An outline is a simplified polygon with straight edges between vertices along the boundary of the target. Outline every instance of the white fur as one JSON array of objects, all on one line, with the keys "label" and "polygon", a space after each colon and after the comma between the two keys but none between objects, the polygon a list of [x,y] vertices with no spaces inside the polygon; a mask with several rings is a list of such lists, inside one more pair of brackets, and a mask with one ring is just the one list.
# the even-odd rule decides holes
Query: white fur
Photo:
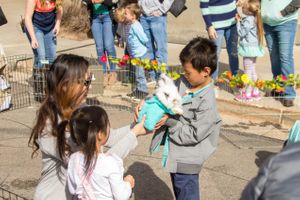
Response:
[{"label": "white fur", "polygon": [[181,114],[183,113],[182,106],[182,99],[179,93],[177,88],[174,83],[174,81],[165,74],[161,74],[160,80],[158,82],[158,87],[156,90],[155,94],[161,102],[164,105],[168,108],[172,110],[173,112],[177,114]]}]

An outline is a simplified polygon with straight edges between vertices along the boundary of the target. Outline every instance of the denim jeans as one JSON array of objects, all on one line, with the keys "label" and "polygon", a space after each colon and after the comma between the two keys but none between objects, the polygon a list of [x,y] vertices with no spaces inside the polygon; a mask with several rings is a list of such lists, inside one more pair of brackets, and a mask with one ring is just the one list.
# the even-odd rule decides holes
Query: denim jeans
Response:
[{"label": "denim jeans", "polygon": [[[147,80],[146,80],[144,68],[139,66],[134,66],[135,70],[135,73],[137,85],[136,89],[143,92],[148,93]],[[139,58],[142,60],[146,58],[147,58],[147,53],[141,57]]]},{"label": "denim jeans", "polygon": [[[168,60],[167,39],[167,16],[141,16],[140,21],[141,24],[149,40],[148,41],[146,45],[147,47],[147,55],[146,57],[152,60],[152,59],[156,59],[160,64],[164,63],[167,64]],[[149,74],[152,79],[155,80],[158,78],[160,73],[155,73],[155,71],[150,71]]]},{"label": "denim jeans", "polygon": [[[32,49],[34,54],[34,66],[37,67],[41,67],[45,65],[43,64],[51,64],[54,60],[56,56],[56,53],[57,39],[53,32],[51,31],[49,32],[45,32],[34,26],[34,30],[35,34],[39,47],[36,49]],[[31,44],[31,39],[29,34],[27,30],[26,29],[26,34]]]},{"label": "denim jeans", "polygon": [[[222,29],[218,29],[216,30],[217,34],[217,38],[215,41],[215,43],[217,47],[217,54],[218,58],[219,58],[221,51],[222,45],[222,41],[223,37],[225,38],[226,46],[229,59],[229,63],[230,69],[233,75],[236,75],[238,72],[239,68],[238,53],[237,49],[238,45],[238,37],[236,25],[233,25],[233,26],[226,28]],[[212,76],[214,80],[216,80],[219,74],[219,63],[218,63],[216,71],[214,72]]]},{"label": "denim jeans", "polygon": [[[297,24],[297,20],[293,20],[283,24],[275,26],[270,26],[264,23],[265,36],[268,48],[270,55],[271,64],[273,76],[274,78],[279,75],[283,75],[287,77],[290,74],[294,74],[294,64],[293,49]],[[284,93],[285,98],[289,98],[294,99],[296,95],[295,90],[293,86],[287,86]]]},{"label": "denim jeans", "polygon": [[[116,56],[116,51],[114,45],[114,38],[113,31],[112,22],[111,18],[109,14],[94,14],[92,17],[92,23],[91,28],[92,32],[96,45],[97,57],[98,55],[99,62],[103,67],[103,71],[106,72],[107,70],[107,66],[106,62],[102,62],[100,59],[103,55],[107,54],[107,56],[117,57]],[[112,63],[109,60],[110,71],[115,71],[116,69],[116,65]]]},{"label": "denim jeans", "polygon": [[198,200],[200,199],[199,188],[199,174],[187,174],[175,173],[171,173],[171,178],[174,194],[175,194],[176,200]]}]

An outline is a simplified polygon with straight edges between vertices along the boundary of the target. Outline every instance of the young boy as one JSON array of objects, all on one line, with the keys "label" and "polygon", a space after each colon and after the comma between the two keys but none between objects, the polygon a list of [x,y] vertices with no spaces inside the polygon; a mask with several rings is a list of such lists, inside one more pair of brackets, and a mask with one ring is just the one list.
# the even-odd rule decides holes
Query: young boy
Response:
[{"label": "young boy", "polygon": [[184,112],[182,116],[165,116],[160,122],[165,124],[157,130],[154,134],[150,148],[151,153],[163,142],[165,143],[163,158],[163,164],[168,172],[170,172],[174,192],[177,200],[199,200],[199,174],[204,162],[215,150],[217,146],[221,124],[221,120],[216,107],[216,101],[214,91],[214,85],[211,77],[217,66],[217,56],[215,44],[210,40],[198,37],[191,41],[180,53],[180,60],[184,68],[185,75],[177,81],[177,85],[182,96],[183,100],[183,108]]}]

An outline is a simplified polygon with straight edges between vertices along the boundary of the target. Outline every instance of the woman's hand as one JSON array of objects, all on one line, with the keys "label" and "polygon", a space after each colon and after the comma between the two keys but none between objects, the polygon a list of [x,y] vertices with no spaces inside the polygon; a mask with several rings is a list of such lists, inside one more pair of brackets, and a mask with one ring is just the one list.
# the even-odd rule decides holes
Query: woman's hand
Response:
[{"label": "woman's hand", "polygon": [[57,36],[59,34],[60,28],[60,24],[56,24],[53,30],[54,35]]},{"label": "woman's hand", "polygon": [[217,33],[214,27],[212,26],[210,26],[207,31],[208,33],[209,38],[215,40],[217,39]]},{"label": "woman's hand", "polygon": [[137,136],[144,135],[148,133],[144,126],[144,121],[145,123],[146,116],[143,116],[143,117],[140,123],[138,123],[130,130]]},{"label": "woman's hand", "polygon": [[39,46],[38,42],[36,38],[33,38],[31,41],[31,46],[33,49],[37,49]]},{"label": "woman's hand", "polygon": [[126,175],[128,176],[124,177],[124,181],[127,182],[129,182],[131,186],[132,189],[135,185],[135,180],[132,175]]},{"label": "woman's hand", "polygon": [[139,117],[139,112],[142,108],[144,103],[144,99],[143,101],[142,99],[136,107],[135,110],[134,122],[138,123],[137,122]]},{"label": "woman's hand", "polygon": [[237,13],[235,16],[236,21],[239,22],[240,22],[241,18],[239,14]]}]

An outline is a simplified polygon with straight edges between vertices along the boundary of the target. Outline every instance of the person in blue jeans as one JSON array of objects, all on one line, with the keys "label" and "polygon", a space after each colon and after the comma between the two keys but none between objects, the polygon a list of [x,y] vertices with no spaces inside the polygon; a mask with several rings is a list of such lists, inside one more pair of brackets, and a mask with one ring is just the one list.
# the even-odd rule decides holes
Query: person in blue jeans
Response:
[{"label": "person in blue jeans", "polygon": [[56,37],[58,33],[59,33],[63,10],[61,0],[27,0],[26,4],[25,17],[25,32],[30,42],[34,55],[33,80],[33,87],[34,89],[33,94],[35,100],[40,102],[44,100],[43,76],[44,68],[45,64],[51,64],[54,60],[56,56],[56,49],[57,41]]},{"label": "person in blue jeans", "polygon": [[25,19],[26,33],[29,39],[34,55],[34,67],[41,67],[45,64],[51,64],[56,56],[56,47],[57,43],[56,38],[57,34],[59,33],[63,10],[62,6],[62,2],[58,0],[49,1],[43,0],[27,0],[26,5],[25,15]]},{"label": "person in blue jeans", "polygon": [[[232,73],[234,75],[238,74],[239,66],[237,49],[238,43],[238,38],[235,18],[236,12],[237,14],[236,7],[236,0],[200,0],[200,7],[202,14],[203,18],[205,22],[209,38],[215,41],[217,49],[218,60],[219,58],[222,46],[222,41],[225,37],[227,51],[229,58],[229,66]],[[215,81],[218,78],[219,70],[219,63],[216,70],[212,76]]]},{"label": "person in blue jeans", "polygon": [[[285,9],[293,0],[288,0],[284,1],[280,0],[262,0],[261,5],[262,15],[264,24],[265,36],[270,56],[272,72],[274,78],[279,75],[283,75],[287,77],[291,74],[294,74],[294,64],[293,49],[296,31],[297,27],[298,11],[296,10],[288,15],[282,16],[281,11]],[[281,100],[283,105],[287,107],[293,106],[296,95],[295,91],[294,86],[287,86],[282,94],[274,92],[271,94],[274,96],[282,96]]]},{"label": "person in blue jeans", "polygon": [[[105,55],[109,56],[116,57],[116,52],[114,44],[114,40],[113,27],[112,20],[109,13],[110,11],[110,7],[102,3],[94,3],[91,9],[91,28],[93,36],[95,41],[97,54],[99,63],[102,65],[104,74],[104,83],[109,85],[114,84],[117,80],[116,65],[109,61],[109,69],[108,69],[106,61],[102,60],[101,61],[101,57]],[[96,2],[98,1],[93,1]]]},{"label": "person in blue jeans", "polygon": [[[168,64],[167,33],[167,16],[166,14],[170,8],[174,0],[166,0],[162,1],[156,0],[139,0],[139,4],[143,10],[143,14],[140,19],[143,28],[149,40],[147,43],[147,55],[149,59],[153,60],[157,60],[161,64],[163,63]],[[154,71],[150,71],[149,73],[151,80],[156,80],[159,78],[159,74]]]},{"label": "person in blue jeans", "polygon": [[[128,47],[131,59],[132,58],[139,58],[142,60],[146,58],[147,58],[147,49],[146,44],[148,41],[148,39],[143,29],[143,28],[138,20],[141,14],[141,8],[135,3],[130,3],[132,4],[128,4],[125,8],[125,14],[126,20],[130,23],[130,27],[128,35]],[[137,86],[136,85],[136,90],[134,91],[130,94],[127,95],[131,97],[135,97],[138,99],[142,99],[148,95],[148,91],[147,82],[146,80],[144,68],[141,66],[135,66],[135,71]]]}]

